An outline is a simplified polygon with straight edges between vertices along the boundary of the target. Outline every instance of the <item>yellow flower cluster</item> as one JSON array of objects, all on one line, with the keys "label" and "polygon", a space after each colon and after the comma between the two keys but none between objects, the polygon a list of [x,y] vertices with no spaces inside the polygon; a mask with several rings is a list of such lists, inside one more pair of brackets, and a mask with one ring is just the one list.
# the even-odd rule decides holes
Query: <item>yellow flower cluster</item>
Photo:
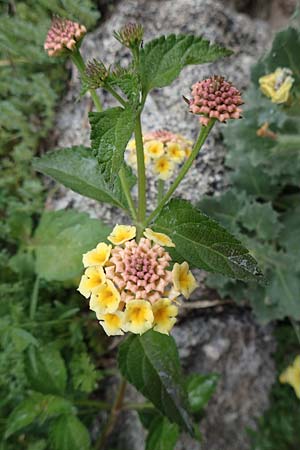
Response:
[{"label": "yellow flower cluster", "polygon": [[259,78],[260,88],[264,95],[270,98],[273,103],[281,104],[287,102],[289,98],[291,89],[293,85],[294,81],[291,70],[287,68],[277,68],[274,72]]},{"label": "yellow flower cluster", "polygon": [[168,334],[176,322],[178,308],[174,303],[177,297],[182,293],[187,299],[197,286],[196,280],[190,271],[187,261],[181,264],[175,263],[172,271],[168,270],[171,258],[164,247],[174,247],[172,240],[166,235],[162,233],[157,233],[148,228],[144,232],[144,237],[137,243],[135,239],[137,230],[134,226],[116,225],[107,239],[111,244],[101,242],[93,249],[83,255],[83,263],[85,271],[81,278],[78,290],[89,302],[90,309],[95,312],[98,319],[107,335],[122,335],[126,332],[142,334],[151,328],[158,332]]},{"label": "yellow flower cluster", "polygon": [[298,355],[295,359],[292,365],[286,368],[286,370],[281,374],[279,379],[281,383],[286,383],[290,384],[293,388],[295,392],[297,397],[300,399],[300,355]]},{"label": "yellow flower cluster", "polygon": [[[143,135],[145,162],[146,167],[150,169],[154,175],[163,180],[169,179],[173,174],[177,167],[181,164],[190,156],[192,144],[192,141],[188,140],[182,136],[165,130],[161,130],[154,132]],[[136,170],[137,165],[136,146],[134,138],[128,143],[127,150],[127,163]]]}]

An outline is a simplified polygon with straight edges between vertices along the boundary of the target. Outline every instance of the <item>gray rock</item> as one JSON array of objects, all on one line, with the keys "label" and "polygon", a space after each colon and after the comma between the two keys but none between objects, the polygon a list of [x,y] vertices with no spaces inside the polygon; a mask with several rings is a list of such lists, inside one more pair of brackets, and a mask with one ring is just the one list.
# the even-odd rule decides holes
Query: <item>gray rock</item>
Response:
[{"label": "gray rock", "polygon": [[[122,0],[116,7],[110,18],[84,40],[82,51],[86,60],[96,56],[110,65],[116,58],[125,65],[129,55],[112,36],[112,32],[129,21],[139,21],[145,26],[145,41],[164,33],[188,33],[201,34],[212,41],[222,43],[235,51],[235,55],[212,64],[186,68],[177,81],[167,88],[153,91],[147,101],[143,118],[144,130],[164,128],[181,133],[190,138],[196,138],[199,127],[197,118],[190,115],[181,95],[188,96],[190,87],[194,82],[206,76],[217,73],[225,76],[243,90],[249,82],[250,68],[267,43],[269,30],[265,23],[234,12],[225,2],[214,0]],[[271,356],[275,344],[270,337],[270,329],[258,326],[250,314],[230,308],[228,312],[216,313],[184,312],[174,331],[183,363],[188,372],[196,371],[201,373],[218,372],[221,376],[217,392],[209,404],[201,427],[204,437],[203,450],[247,450],[249,446],[244,428],[254,424],[254,418],[262,413],[267,404],[268,393],[274,378],[274,368]],[[218,192],[224,188],[223,165],[225,150],[222,144],[221,125],[217,124],[193,167],[178,189],[177,194],[196,203],[203,194]],[[87,97],[76,103],[80,89],[76,71],[74,70],[70,89],[63,100],[57,119],[58,147],[80,144],[89,145],[88,111],[92,108],[91,99]],[[99,205],[61,187],[54,197],[47,203],[55,209],[72,207],[111,223],[129,221],[119,211],[106,205]],[[122,450],[143,450],[143,435],[137,416],[133,412],[119,428],[120,433],[113,434]],[[196,450],[200,446],[184,435],[176,450]],[[116,105],[108,93],[99,92],[104,106]],[[150,179],[148,188],[150,209],[153,205],[155,192],[154,183]]]}]

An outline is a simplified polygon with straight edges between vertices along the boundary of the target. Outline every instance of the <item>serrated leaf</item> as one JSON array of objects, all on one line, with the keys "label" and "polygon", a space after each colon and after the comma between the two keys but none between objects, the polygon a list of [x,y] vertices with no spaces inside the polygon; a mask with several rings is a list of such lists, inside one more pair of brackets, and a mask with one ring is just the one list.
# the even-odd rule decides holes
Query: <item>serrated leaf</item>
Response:
[{"label": "serrated leaf", "polygon": [[133,107],[137,106],[140,100],[140,89],[141,91],[139,79],[136,73],[135,73],[130,69],[127,70],[122,68],[116,68],[115,72],[111,73],[109,77],[106,81],[110,86],[114,87],[118,87],[126,96],[129,102]]},{"label": "serrated leaf", "polygon": [[146,441],[146,445],[145,450],[173,450],[175,446],[180,434],[179,427],[175,424],[170,423],[168,419],[162,416],[158,416],[152,423],[149,430]]},{"label": "serrated leaf", "polygon": [[153,225],[151,227],[156,231],[164,233],[171,237],[176,246],[176,252],[178,253],[193,266],[212,272],[217,272],[235,278],[245,280],[254,280],[262,275],[254,258],[250,255],[248,250],[234,237],[216,222],[197,209],[187,201],[179,199],[173,199],[163,209]]},{"label": "serrated leaf", "polygon": [[135,335],[131,335],[120,345],[118,359],[119,367],[123,376],[131,383],[147,398],[153,403],[155,407],[173,423],[177,423],[180,427],[193,435],[193,427],[188,412],[187,395],[183,383],[180,365],[177,348],[173,338],[151,330],[141,336]]},{"label": "serrated leaf", "polygon": [[[118,175],[112,186],[105,181],[96,157],[93,154],[92,149],[81,146],[76,146],[71,148],[61,149],[53,152],[49,152],[40,158],[35,158],[33,165],[35,169],[53,178],[65,186],[82,195],[96,200],[102,202],[108,203],[126,209],[128,206]],[[135,183],[135,178],[129,168],[126,168],[126,174],[130,189]]]},{"label": "serrated leaf", "polygon": [[91,219],[87,214],[69,210],[67,211],[62,210],[53,212],[44,212],[34,236],[33,243],[36,255],[36,271],[40,277],[50,280],[67,280],[79,276],[82,271],[82,254],[95,247],[97,243],[106,239],[110,229],[100,221],[95,219]]},{"label": "serrated leaf", "polygon": [[271,203],[262,203],[251,201],[253,202],[247,202],[243,208],[239,212],[239,218],[243,225],[247,230],[256,232],[258,238],[265,240],[271,240],[277,238],[282,226],[278,220],[279,216],[277,212],[272,207]]},{"label": "serrated leaf", "polygon": [[51,346],[45,346],[35,350],[34,361],[29,356],[26,360],[26,374],[31,388],[37,391],[48,394],[63,394],[65,390],[67,381],[67,374],[64,361],[59,351]]},{"label": "serrated leaf", "polygon": [[95,389],[97,385],[97,381],[103,377],[100,371],[97,371],[95,366],[92,362],[88,354],[83,352],[75,355],[71,362],[71,366],[72,378],[74,388],[79,390],[83,392],[90,393]]},{"label": "serrated leaf", "polygon": [[203,375],[197,374],[191,374],[186,381],[186,386],[188,393],[189,401],[192,413],[197,413],[201,412],[208,402],[214,393],[216,389],[218,381],[220,377],[216,374]]},{"label": "serrated leaf", "polygon": [[178,35],[172,34],[167,36],[162,36],[147,43],[141,51],[140,58],[141,80],[144,94],[155,88],[160,88],[171,84],[178,76],[183,68],[188,65],[202,64],[214,61],[221,57],[230,55],[232,52],[218,45],[213,44],[201,37],[190,35]]},{"label": "serrated leaf", "polygon": [[[298,253],[300,244],[300,209],[299,205],[296,209],[291,210],[284,214],[282,219],[283,223],[283,229],[280,235],[280,239],[281,245],[283,245],[286,250],[291,253]],[[300,269],[300,264],[299,267]]]},{"label": "serrated leaf", "polygon": [[50,431],[50,439],[51,445],[53,450],[90,450],[90,439],[88,430],[85,426],[76,416],[72,415],[63,415],[54,421],[51,426]]},{"label": "serrated leaf", "polygon": [[130,108],[124,109],[120,107],[114,107],[101,112],[91,112],[89,116],[91,127],[91,138],[93,151],[98,160],[105,181],[113,184],[120,170],[124,163],[124,152],[127,144],[134,130],[135,124],[135,114]]}]

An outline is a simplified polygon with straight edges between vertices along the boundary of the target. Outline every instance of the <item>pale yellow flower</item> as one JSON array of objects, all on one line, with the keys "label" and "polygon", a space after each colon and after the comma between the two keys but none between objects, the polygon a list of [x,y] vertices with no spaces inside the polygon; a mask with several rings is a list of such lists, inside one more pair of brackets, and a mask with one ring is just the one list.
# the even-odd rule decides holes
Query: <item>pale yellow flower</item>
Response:
[{"label": "pale yellow flower", "polygon": [[190,146],[186,147],[185,146],[184,152],[185,150],[185,157],[188,158],[189,158],[190,154],[191,156],[192,151],[192,147]]},{"label": "pale yellow flower", "polygon": [[291,89],[294,81],[291,70],[287,68],[277,68],[274,72],[259,78],[260,88],[264,95],[270,98],[272,102],[278,104],[287,102],[289,98]]},{"label": "pale yellow flower", "polygon": [[151,140],[153,141],[149,141],[144,144],[145,153],[146,153],[151,157],[155,159],[156,159],[162,156],[164,152],[164,147],[163,143],[158,140]]},{"label": "pale yellow flower", "polygon": [[92,293],[90,301],[90,309],[96,312],[97,318],[99,318],[104,314],[110,313],[114,313],[117,309],[119,305],[120,301],[120,294],[119,292],[111,281],[107,279],[106,283],[95,289]]},{"label": "pale yellow flower", "polygon": [[168,334],[173,327],[176,322],[176,317],[178,313],[178,308],[172,303],[170,299],[166,298],[162,298],[154,303],[152,306],[152,309],[154,317],[154,330],[164,334]]},{"label": "pale yellow flower", "polygon": [[110,255],[111,250],[112,246],[104,243],[99,243],[96,248],[84,254],[83,255],[83,259],[82,259],[84,267],[88,267],[96,265],[100,265],[103,266],[107,261]]},{"label": "pale yellow flower", "polygon": [[123,335],[124,333],[122,330],[124,322],[124,313],[120,311],[115,311],[117,312],[104,314],[100,316],[99,315],[100,322],[105,332],[108,336]]},{"label": "pale yellow flower", "polygon": [[172,142],[167,145],[167,154],[171,160],[178,164],[182,163],[185,158],[185,152],[183,148],[178,143]]},{"label": "pale yellow flower", "polygon": [[127,160],[128,164],[132,167],[136,169],[137,169],[137,156],[135,151],[131,151],[128,153]]},{"label": "pale yellow flower", "polygon": [[130,150],[135,150],[136,148],[136,144],[135,139],[131,139],[128,143],[127,145],[127,149]]},{"label": "pale yellow flower", "polygon": [[168,157],[164,156],[163,156],[156,160],[154,165],[153,168],[154,173],[156,173],[160,179],[165,180],[169,179],[172,175],[174,171],[174,164]]},{"label": "pale yellow flower", "polygon": [[150,228],[146,228],[143,234],[144,234],[145,237],[159,245],[167,247],[175,247],[175,245],[169,237],[165,234],[152,231]]},{"label": "pale yellow flower", "polygon": [[134,226],[122,225],[116,225],[107,239],[115,245],[119,245],[124,243],[136,237],[136,227]]},{"label": "pale yellow flower", "polygon": [[93,266],[88,268],[87,268],[84,274],[85,275],[82,275],[80,283],[78,289],[77,289],[84,297],[89,298],[91,294],[93,291],[104,283],[106,279],[104,271],[102,267],[100,266]]},{"label": "pale yellow flower", "polygon": [[290,384],[293,388],[297,397],[300,399],[300,355],[298,355],[291,366],[287,367],[287,369],[281,374],[279,379],[281,383],[286,383]]},{"label": "pale yellow flower", "polygon": [[182,264],[175,263],[173,267],[172,273],[174,286],[176,290],[183,294],[185,298],[188,298],[198,285],[193,275],[189,270],[189,266],[187,262],[183,262]]},{"label": "pale yellow flower", "polygon": [[129,331],[135,334],[143,334],[152,327],[154,318],[150,302],[143,300],[131,300],[126,304],[124,323],[125,323],[126,331]]}]

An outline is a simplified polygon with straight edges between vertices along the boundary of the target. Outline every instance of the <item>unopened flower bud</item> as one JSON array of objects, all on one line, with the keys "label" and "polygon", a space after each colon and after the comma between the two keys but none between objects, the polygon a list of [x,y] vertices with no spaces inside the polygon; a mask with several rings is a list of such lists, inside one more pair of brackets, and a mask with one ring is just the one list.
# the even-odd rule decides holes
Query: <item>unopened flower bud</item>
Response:
[{"label": "unopened flower bud", "polygon": [[237,119],[241,117],[242,109],[238,107],[243,104],[240,92],[229,82],[220,76],[213,76],[213,77],[205,79],[196,83],[192,87],[192,98],[189,102],[190,112],[200,115],[200,123],[205,126],[206,126],[211,119],[215,119],[225,123],[228,119]]},{"label": "unopened flower bud", "polygon": [[134,23],[128,23],[128,24],[121,28],[118,32],[114,32],[114,35],[117,40],[123,45],[129,48],[135,48],[139,47],[142,41],[144,32],[142,25]]},{"label": "unopened flower bud", "polygon": [[74,51],[78,43],[83,37],[87,32],[86,28],[78,23],[65,19],[58,17],[54,17],[50,28],[48,32],[44,46],[44,48],[47,52],[49,56],[58,56],[68,50],[70,51]]},{"label": "unopened flower bud", "polygon": [[102,86],[109,75],[109,71],[102,62],[95,59],[92,60],[94,61],[89,61],[86,68],[85,73],[83,76],[83,80],[87,85],[89,89],[96,89]]}]

